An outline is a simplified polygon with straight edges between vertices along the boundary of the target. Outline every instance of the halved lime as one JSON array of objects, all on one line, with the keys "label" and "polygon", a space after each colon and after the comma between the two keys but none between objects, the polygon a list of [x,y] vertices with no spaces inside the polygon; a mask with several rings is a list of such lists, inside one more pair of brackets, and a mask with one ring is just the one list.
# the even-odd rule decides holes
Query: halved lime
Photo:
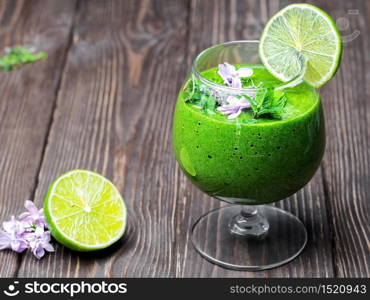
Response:
[{"label": "halved lime", "polygon": [[121,238],[126,229],[127,211],[124,201],[116,187],[106,178],[94,172],[86,170],[74,170],[63,174],[52,183],[47,193],[44,203],[44,211],[47,223],[53,237],[59,242],[69,248],[79,251],[90,251],[102,249],[108,247]]},{"label": "halved lime", "polygon": [[342,49],[342,43],[340,34],[333,19],[321,9],[309,4],[291,4],[280,11],[273,16],[266,25],[262,34],[259,49],[259,54],[263,63],[270,73],[279,79],[285,82],[291,81],[299,76],[304,72],[303,80],[314,87],[320,87],[333,77],[340,64]]}]

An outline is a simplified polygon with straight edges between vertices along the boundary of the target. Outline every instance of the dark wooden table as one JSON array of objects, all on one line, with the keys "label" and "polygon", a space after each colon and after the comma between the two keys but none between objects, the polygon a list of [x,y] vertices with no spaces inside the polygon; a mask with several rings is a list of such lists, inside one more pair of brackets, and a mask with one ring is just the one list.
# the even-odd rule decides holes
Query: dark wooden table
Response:
[{"label": "dark wooden table", "polygon": [[[189,239],[189,228],[202,213],[221,205],[192,186],[176,164],[171,147],[172,114],[178,91],[188,71],[192,60],[199,51],[213,44],[229,40],[258,39],[264,25],[270,16],[290,1],[239,1],[173,0],[159,1],[125,0],[120,1],[0,0],[0,46],[31,45],[48,52],[48,59],[8,73],[0,72],[0,221],[22,212],[25,199],[30,199],[41,207],[48,186],[58,175],[70,169],[85,168],[100,172],[112,180],[123,194],[129,207],[129,227],[124,239],[107,251],[80,255],[56,244],[56,252],[39,261],[29,254],[18,254],[8,251],[0,251],[0,277],[75,277],[79,276],[144,277],[369,277],[370,118],[370,1],[311,1],[342,21],[343,34],[348,40],[359,32],[359,36],[352,41],[345,43],[342,64],[335,78],[321,90],[326,115],[327,147],[323,163],[312,181],[294,196],[277,204],[297,215],[307,226],[310,240],[303,254],[287,265],[264,272],[241,272],[226,270],[206,262],[193,249]],[[346,30],[346,19],[350,25]]]}]

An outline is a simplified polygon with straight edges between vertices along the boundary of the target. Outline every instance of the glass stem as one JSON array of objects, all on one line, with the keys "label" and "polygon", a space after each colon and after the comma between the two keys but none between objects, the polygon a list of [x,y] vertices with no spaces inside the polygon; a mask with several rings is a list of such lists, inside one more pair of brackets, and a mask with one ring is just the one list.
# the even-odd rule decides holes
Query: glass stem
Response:
[{"label": "glass stem", "polygon": [[229,229],[231,234],[247,238],[256,239],[261,239],[265,238],[268,232],[269,226],[268,220],[258,211],[258,206],[246,206],[242,205],[241,208],[240,213],[234,216],[231,220],[229,224]]}]

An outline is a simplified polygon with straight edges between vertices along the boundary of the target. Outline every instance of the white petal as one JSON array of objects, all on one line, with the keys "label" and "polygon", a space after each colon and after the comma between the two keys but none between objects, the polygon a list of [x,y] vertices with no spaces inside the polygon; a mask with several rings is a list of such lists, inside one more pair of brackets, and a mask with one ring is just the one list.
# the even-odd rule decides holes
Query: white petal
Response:
[{"label": "white petal", "polygon": [[238,77],[233,77],[233,78],[232,82],[231,87],[236,88],[242,88],[242,83],[240,78]]},{"label": "white petal", "polygon": [[249,77],[253,75],[253,69],[249,68],[241,68],[237,70],[238,73],[240,77],[245,78],[245,77]]},{"label": "white petal", "polygon": [[34,211],[35,210],[35,206],[33,202],[29,200],[26,200],[25,203],[25,205],[24,205],[26,209],[30,211]]},{"label": "white petal", "polygon": [[226,62],[224,62],[224,64],[228,73],[231,74],[235,73],[236,70],[234,65],[232,65]]},{"label": "white petal", "polygon": [[227,105],[229,106],[223,106],[218,108],[218,111],[223,114],[227,114],[228,115],[235,112],[236,111],[234,106]]},{"label": "white petal", "polygon": [[44,247],[44,249],[49,252],[54,252],[55,251],[53,246],[52,245],[48,243],[49,244],[45,244]]},{"label": "white petal", "polygon": [[240,108],[236,113],[230,114],[228,117],[228,119],[234,119],[238,117],[240,115],[241,111]]},{"label": "white petal", "polygon": [[238,104],[239,103],[239,99],[234,96],[228,96],[227,100],[226,101],[229,105],[234,106]]},{"label": "white petal", "polygon": [[44,234],[44,228],[40,227],[36,227],[35,232],[36,235],[40,236]]},{"label": "white petal", "polygon": [[240,107],[245,108],[250,108],[251,106],[248,100],[244,98],[241,98],[240,101]]}]

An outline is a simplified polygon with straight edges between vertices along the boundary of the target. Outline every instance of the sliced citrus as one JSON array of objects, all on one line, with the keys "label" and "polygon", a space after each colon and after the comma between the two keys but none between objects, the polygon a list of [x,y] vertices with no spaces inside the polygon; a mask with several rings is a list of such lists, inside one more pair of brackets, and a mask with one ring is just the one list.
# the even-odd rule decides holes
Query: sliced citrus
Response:
[{"label": "sliced citrus", "polygon": [[263,63],[269,72],[279,79],[285,82],[293,80],[299,76],[304,72],[303,80],[314,87],[320,87],[333,77],[340,64],[342,49],[342,43],[340,34],[333,19],[321,9],[309,4],[291,4],[274,15],[266,25],[262,34],[259,49],[259,54]]},{"label": "sliced citrus", "polygon": [[44,211],[47,223],[53,237],[59,242],[69,248],[79,251],[90,251],[102,249],[108,247],[121,238],[126,229],[127,211],[124,201],[116,187],[106,178],[94,172],[86,170],[73,170],[62,175],[53,182],[49,188],[44,203]]}]

